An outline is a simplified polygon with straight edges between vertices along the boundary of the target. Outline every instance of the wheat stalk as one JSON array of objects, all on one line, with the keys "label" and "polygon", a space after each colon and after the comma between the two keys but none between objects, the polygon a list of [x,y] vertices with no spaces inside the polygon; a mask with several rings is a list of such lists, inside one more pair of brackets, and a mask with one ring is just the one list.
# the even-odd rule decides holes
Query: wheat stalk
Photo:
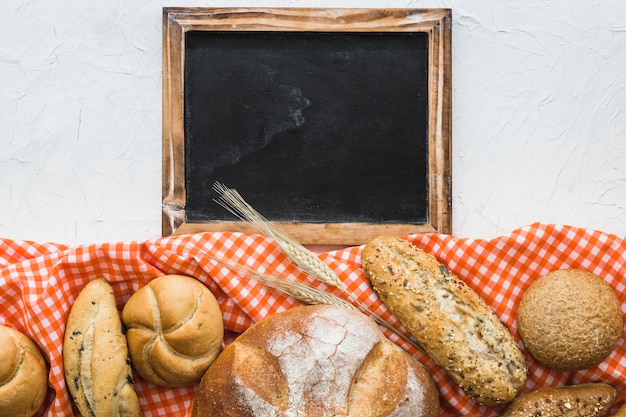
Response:
[{"label": "wheat stalk", "polygon": [[351,303],[333,294],[315,288],[305,283],[287,279],[280,279],[268,274],[265,274],[247,267],[214,257],[202,252],[203,255],[228,267],[243,276],[249,277],[274,290],[286,295],[291,296],[300,301],[310,305],[334,305],[354,310],[360,310],[371,317],[375,322],[389,330],[423,353],[423,349],[413,340],[395,328],[381,317],[359,302],[353,297],[350,298],[358,304],[358,308]]},{"label": "wheat stalk", "polygon": [[308,273],[314,276],[326,284],[336,287],[343,288],[343,285],[332,269],[311,252],[294,239],[275,226],[246,202],[240,194],[235,190],[227,187],[223,184],[216,182],[212,188],[221,196],[214,201],[230,212],[241,220],[249,222],[259,231],[275,240],[282,252]]},{"label": "wheat stalk", "polygon": [[358,300],[339,279],[332,269],[311,252],[294,239],[270,222],[250,205],[245,200],[236,190],[227,187],[219,182],[215,182],[213,188],[220,196],[214,201],[241,220],[249,222],[260,232],[274,239],[283,253],[298,265],[306,272],[328,285],[339,288],[352,303],[334,295],[314,288],[304,283],[275,278],[236,264],[230,263],[217,259],[218,262],[222,263],[244,275],[250,275],[259,282],[284,294],[290,295],[299,300],[308,304],[322,304],[341,305],[348,308],[357,309],[353,304],[358,304],[358,309],[367,314],[380,325],[391,331],[416,348],[422,350],[416,342],[400,332]]},{"label": "wheat stalk", "polygon": [[357,308],[350,303],[335,295],[310,286],[304,283],[289,279],[283,278],[277,278],[271,275],[263,273],[241,265],[218,258],[212,257],[205,253],[204,255],[228,267],[243,276],[250,277],[270,288],[295,298],[307,304],[317,305],[322,304],[335,305],[353,309]]}]

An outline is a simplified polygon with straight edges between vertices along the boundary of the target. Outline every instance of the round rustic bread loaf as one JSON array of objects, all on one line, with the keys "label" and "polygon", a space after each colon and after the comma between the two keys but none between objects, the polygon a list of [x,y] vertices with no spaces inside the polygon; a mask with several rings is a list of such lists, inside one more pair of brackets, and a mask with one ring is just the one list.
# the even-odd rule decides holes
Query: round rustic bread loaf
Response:
[{"label": "round rustic bread loaf", "polygon": [[218,355],[222,347],[224,329],[221,311],[215,297],[206,286],[194,278],[180,275],[166,275],[154,279],[131,296],[124,306],[122,313],[122,320],[127,330],[126,333],[132,365],[142,378],[157,385],[171,387],[188,386],[198,382],[206,370]]},{"label": "round rustic bread loaf", "polygon": [[240,336],[222,352],[203,377],[196,395],[192,416],[250,417],[271,416],[277,417],[306,416],[327,417],[356,416],[434,417],[439,415],[439,399],[437,390],[428,372],[415,358],[386,338],[374,321],[357,311],[335,306],[324,305],[297,307],[259,321]]},{"label": "round rustic bread loaf", "polygon": [[0,416],[27,417],[35,415],[43,404],[47,393],[47,366],[41,353],[34,343],[24,334],[8,326],[0,325]]},{"label": "round rustic bread loaf", "polygon": [[520,335],[530,354],[539,362],[551,368],[559,370],[581,370],[597,365],[609,356],[617,345],[622,329],[622,316],[620,302],[611,287],[603,280],[591,272],[574,269],[564,269],[551,272],[535,281],[523,294],[517,312],[517,317]]}]

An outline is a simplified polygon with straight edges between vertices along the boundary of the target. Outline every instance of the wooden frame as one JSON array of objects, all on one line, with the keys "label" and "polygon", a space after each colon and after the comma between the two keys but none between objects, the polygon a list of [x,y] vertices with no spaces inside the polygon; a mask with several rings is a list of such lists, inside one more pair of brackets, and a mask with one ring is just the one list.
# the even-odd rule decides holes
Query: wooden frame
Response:
[{"label": "wooden frame", "polygon": [[184,96],[185,48],[186,33],[190,31],[250,31],[367,32],[424,32],[428,38],[428,221],[422,224],[330,223],[303,223],[277,222],[279,227],[303,244],[338,245],[355,245],[363,243],[382,233],[398,235],[433,232],[448,234],[452,231],[451,212],[451,11],[447,9],[325,9],[302,8],[163,8],[163,89],[162,236],[211,231],[230,231],[255,232],[251,225],[238,221],[212,221],[197,223],[188,222],[186,217]]}]

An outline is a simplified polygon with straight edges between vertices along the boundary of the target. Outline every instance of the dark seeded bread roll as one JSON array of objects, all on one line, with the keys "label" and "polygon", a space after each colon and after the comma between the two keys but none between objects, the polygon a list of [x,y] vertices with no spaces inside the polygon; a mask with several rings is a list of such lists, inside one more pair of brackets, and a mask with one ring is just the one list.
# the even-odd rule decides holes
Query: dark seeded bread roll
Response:
[{"label": "dark seeded bread roll", "polygon": [[361,255],[364,272],[383,302],[411,333],[429,356],[478,404],[487,405],[503,404],[512,401],[526,384],[528,371],[524,356],[515,339],[486,303],[460,279],[451,273],[433,256],[424,252],[404,239],[387,236],[382,236],[365,245]]},{"label": "dark seeded bread roll", "polygon": [[617,392],[612,386],[602,383],[591,383],[561,387],[540,389],[519,397],[509,405],[501,417],[564,417],[568,416],[585,417],[600,417],[605,416],[617,397]]},{"label": "dark seeded bread roll", "polygon": [[139,401],[134,388],[126,339],[122,331],[122,326],[111,286],[104,278],[98,278],[88,283],[81,291],[74,303],[68,316],[63,347],[63,358],[66,384],[78,409],[83,417],[117,416],[122,417],[141,417]]}]

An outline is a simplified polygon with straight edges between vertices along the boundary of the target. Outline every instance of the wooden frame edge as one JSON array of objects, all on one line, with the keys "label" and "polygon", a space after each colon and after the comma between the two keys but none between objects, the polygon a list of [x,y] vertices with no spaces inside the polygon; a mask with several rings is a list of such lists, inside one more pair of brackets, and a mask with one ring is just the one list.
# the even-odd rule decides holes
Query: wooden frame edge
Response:
[{"label": "wooden frame edge", "polygon": [[[275,223],[280,228],[303,244],[316,245],[359,245],[381,234],[404,235],[419,233],[452,233],[451,134],[451,9],[326,9],[304,8],[194,8],[163,8],[163,64],[162,223],[162,236],[204,232],[229,231],[255,233],[256,229],[243,221],[220,221],[200,223],[186,222],[185,205],[184,128],[184,63],[185,33],[190,30],[272,30],[295,31],[307,30],[328,31],[332,30],[351,31],[419,31],[428,33],[429,44],[429,222],[422,224],[327,223]],[[273,18],[270,26],[257,22],[269,16]]]}]

